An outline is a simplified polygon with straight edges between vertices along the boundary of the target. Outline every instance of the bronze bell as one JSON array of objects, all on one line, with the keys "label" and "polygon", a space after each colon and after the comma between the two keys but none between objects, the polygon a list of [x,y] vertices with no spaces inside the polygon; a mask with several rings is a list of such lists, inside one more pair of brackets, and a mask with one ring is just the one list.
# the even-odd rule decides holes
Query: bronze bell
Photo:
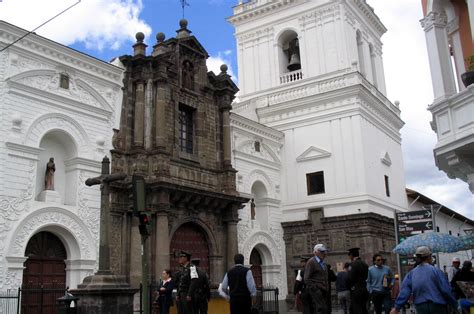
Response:
[{"label": "bronze bell", "polygon": [[295,71],[301,69],[301,65],[299,56],[297,53],[293,53],[290,58],[290,61],[287,67],[288,70],[291,71]]}]

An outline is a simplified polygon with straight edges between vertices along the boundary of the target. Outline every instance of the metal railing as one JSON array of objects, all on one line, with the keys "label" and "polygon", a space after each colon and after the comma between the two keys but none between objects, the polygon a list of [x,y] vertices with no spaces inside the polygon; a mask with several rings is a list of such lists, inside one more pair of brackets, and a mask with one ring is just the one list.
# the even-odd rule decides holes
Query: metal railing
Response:
[{"label": "metal railing", "polygon": [[20,294],[21,292],[20,288],[14,290],[0,291],[0,313],[6,313],[11,314],[15,313],[19,314],[20,312]]},{"label": "metal railing", "polygon": [[266,285],[261,287],[257,289],[257,305],[259,308],[259,314],[279,314],[279,301],[278,297],[279,293],[279,289],[270,285]]}]

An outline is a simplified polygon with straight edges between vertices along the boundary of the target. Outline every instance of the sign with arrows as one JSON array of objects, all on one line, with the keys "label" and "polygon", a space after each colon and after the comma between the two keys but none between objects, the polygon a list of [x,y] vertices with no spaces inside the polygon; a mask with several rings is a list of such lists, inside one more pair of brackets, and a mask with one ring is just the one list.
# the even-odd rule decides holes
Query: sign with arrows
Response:
[{"label": "sign with arrows", "polygon": [[411,234],[412,232],[433,230],[433,216],[431,210],[417,210],[419,211],[405,212],[397,213],[396,216],[397,230],[399,234]]},{"label": "sign with arrows", "polygon": [[407,212],[397,213],[397,219],[399,222],[402,221],[424,220],[432,220],[432,214],[431,210],[418,210],[420,211]]}]

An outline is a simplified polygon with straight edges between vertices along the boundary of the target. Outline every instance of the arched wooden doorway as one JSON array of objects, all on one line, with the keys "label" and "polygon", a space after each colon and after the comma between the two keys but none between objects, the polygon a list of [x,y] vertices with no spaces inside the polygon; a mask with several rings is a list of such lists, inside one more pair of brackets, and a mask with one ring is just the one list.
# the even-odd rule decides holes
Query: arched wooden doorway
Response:
[{"label": "arched wooden doorway", "polygon": [[192,259],[198,259],[200,268],[209,274],[209,246],[207,241],[205,232],[197,224],[191,223],[186,223],[179,227],[173,235],[170,245],[171,259],[170,266],[173,273],[179,270],[178,257],[179,252],[182,250],[186,251],[192,254]]},{"label": "arched wooden doorway", "polygon": [[262,287],[262,281],[263,283],[262,274],[262,259],[259,252],[254,248],[251,252],[250,259],[251,268],[252,274],[254,278],[257,289],[258,288]]},{"label": "arched wooden doorway", "polygon": [[50,232],[39,232],[30,239],[27,246],[25,254],[28,258],[24,264],[25,268],[23,273],[21,313],[34,313],[50,314],[58,312],[56,299],[64,295],[66,287],[66,268],[65,261],[67,254],[64,246],[59,238]]}]

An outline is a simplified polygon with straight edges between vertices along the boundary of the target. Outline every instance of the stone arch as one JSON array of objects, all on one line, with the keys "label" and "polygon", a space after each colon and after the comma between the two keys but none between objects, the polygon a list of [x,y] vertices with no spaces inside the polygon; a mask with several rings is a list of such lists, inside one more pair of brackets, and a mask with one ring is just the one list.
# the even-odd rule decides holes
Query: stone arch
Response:
[{"label": "stone arch", "polygon": [[90,141],[86,132],[78,122],[72,118],[64,114],[58,113],[48,113],[39,117],[32,122],[26,133],[23,144],[34,147],[39,147],[40,142],[46,133],[56,130],[66,133],[75,141],[79,156],[88,156],[91,152],[86,148],[90,146]]},{"label": "stone arch", "polygon": [[447,18],[448,22],[449,21],[456,17],[456,13],[454,7],[450,1],[442,0],[429,0],[427,4],[427,8],[426,15],[427,15],[432,12],[442,13],[446,14]]},{"label": "stone arch", "polygon": [[[261,152],[263,153],[267,152],[268,154],[271,158],[273,162],[280,163],[280,161],[279,157],[273,150],[270,146],[262,142],[260,142],[261,148]],[[256,139],[248,139],[239,143],[236,149],[236,151],[243,152],[245,152],[247,147],[249,146],[253,147],[255,140]]]},{"label": "stone arch", "polygon": [[64,209],[56,207],[47,207],[35,211],[28,215],[23,220],[12,233],[10,244],[7,251],[9,256],[23,257],[25,253],[26,247],[29,240],[33,235],[41,231],[48,231],[59,237],[66,249],[68,260],[96,260],[96,246],[95,241],[86,225],[82,221],[81,219],[74,214]]},{"label": "stone arch", "polygon": [[217,241],[214,235],[214,234],[210,228],[203,220],[194,218],[192,217],[188,217],[185,219],[183,219],[180,223],[173,227],[173,228],[170,233],[170,239],[172,239],[174,234],[179,228],[185,224],[190,223],[194,223],[204,231],[209,247],[209,254],[215,255],[219,255]]},{"label": "stone arch", "polygon": [[256,248],[261,255],[263,264],[268,265],[277,265],[281,263],[281,256],[276,243],[270,236],[268,233],[262,231],[258,231],[248,238],[245,242],[243,246],[243,254],[246,261],[250,260],[250,256],[252,249]]},{"label": "stone arch", "polygon": [[[294,71],[301,70],[301,58],[300,41],[299,30],[292,27],[286,27],[278,32],[275,38],[275,42],[277,43],[278,51],[278,56],[280,71],[281,74]],[[299,63],[299,67],[294,68],[290,68],[290,64],[292,59],[292,55],[296,55],[298,59]]]},{"label": "stone arch", "polygon": [[76,79],[76,82],[77,86],[81,87],[93,96],[101,106],[104,109],[108,111],[114,111],[113,107],[109,104],[99,92],[86,82],[81,79]]},{"label": "stone arch", "polygon": [[255,169],[246,176],[245,188],[244,192],[249,193],[251,193],[251,190],[253,185],[256,181],[260,181],[264,186],[267,192],[267,197],[272,197],[274,193],[274,190],[271,183],[272,181],[268,175],[263,171],[259,169]]},{"label": "stone arch", "polygon": [[31,70],[19,73],[12,76],[6,79],[6,81],[18,81],[25,78],[33,76],[52,76],[56,74],[56,70],[42,69],[34,69],[36,70]]}]

